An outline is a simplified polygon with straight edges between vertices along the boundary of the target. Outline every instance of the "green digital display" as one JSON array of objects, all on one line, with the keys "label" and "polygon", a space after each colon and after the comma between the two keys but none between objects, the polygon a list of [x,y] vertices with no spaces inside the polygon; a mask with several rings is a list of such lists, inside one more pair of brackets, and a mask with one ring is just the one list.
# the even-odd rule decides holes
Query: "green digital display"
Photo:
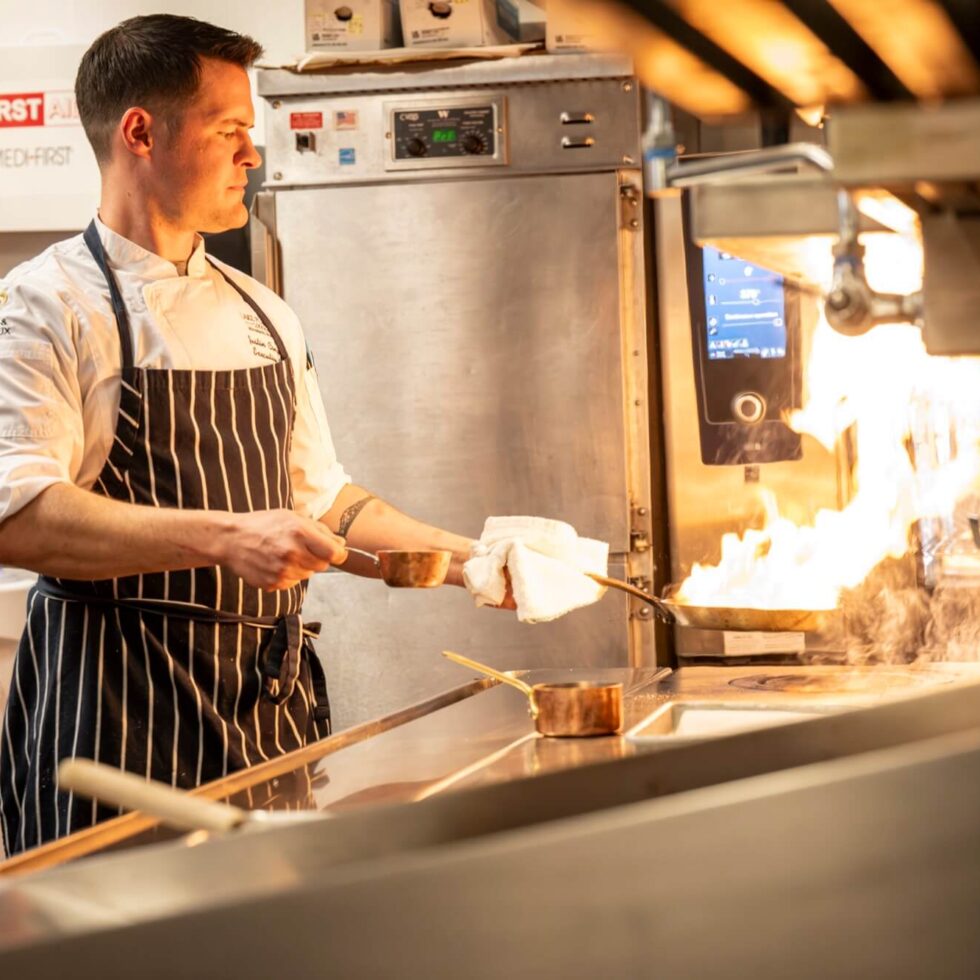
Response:
[{"label": "green digital display", "polygon": [[432,138],[434,143],[449,143],[456,142],[457,138],[457,132],[455,128],[442,128],[432,130]]}]

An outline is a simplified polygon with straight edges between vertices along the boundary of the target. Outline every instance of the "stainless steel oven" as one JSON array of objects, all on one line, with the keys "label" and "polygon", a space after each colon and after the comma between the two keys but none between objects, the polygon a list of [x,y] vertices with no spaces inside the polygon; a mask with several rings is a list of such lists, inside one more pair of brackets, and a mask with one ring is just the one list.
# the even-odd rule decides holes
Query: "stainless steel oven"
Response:
[{"label": "stainless steel oven", "polygon": [[[654,577],[650,549],[652,514],[648,423],[644,227],[639,152],[640,102],[629,62],[619,57],[535,56],[486,62],[306,75],[277,70],[259,72],[267,114],[267,184],[253,208],[254,272],[278,290],[299,315],[312,348],[338,454],[354,479],[422,520],[477,536],[489,514],[535,514],[569,521],[582,534],[610,542],[610,573],[649,585]],[[451,588],[432,594],[389,592],[375,582],[328,574],[312,583],[307,613],[326,622],[320,646],[341,726],[374,716],[459,682],[459,669],[443,663],[438,651],[448,646],[503,668],[561,665],[624,666],[656,662],[650,609],[611,593],[595,606],[546,625],[522,626],[509,614],[475,609],[466,594]]]}]

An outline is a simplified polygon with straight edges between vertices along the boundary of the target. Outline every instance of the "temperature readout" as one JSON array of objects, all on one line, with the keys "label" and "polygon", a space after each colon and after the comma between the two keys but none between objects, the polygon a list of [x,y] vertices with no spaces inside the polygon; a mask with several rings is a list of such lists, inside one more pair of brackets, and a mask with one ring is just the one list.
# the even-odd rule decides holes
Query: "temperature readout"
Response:
[{"label": "temperature readout", "polygon": [[392,141],[392,162],[399,166],[403,160],[405,166],[477,166],[506,163],[504,155],[499,153],[503,128],[497,124],[502,110],[496,101],[481,101],[470,104],[450,104],[414,107],[406,106],[394,107],[391,112],[392,131],[389,136]]},{"label": "temperature readout", "polygon": [[704,247],[703,254],[705,304],[708,358],[712,360],[727,360],[746,357],[767,359],[786,357],[787,337],[784,282],[780,275],[710,247]]}]

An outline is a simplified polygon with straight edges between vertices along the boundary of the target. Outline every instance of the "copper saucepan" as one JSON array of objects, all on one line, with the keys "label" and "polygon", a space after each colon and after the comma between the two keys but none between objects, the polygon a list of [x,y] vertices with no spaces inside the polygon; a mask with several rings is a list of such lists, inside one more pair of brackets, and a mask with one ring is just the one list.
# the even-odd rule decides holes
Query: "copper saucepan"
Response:
[{"label": "copper saucepan", "polygon": [[754,631],[765,632],[813,632],[822,628],[833,610],[765,609],[750,607],[697,606],[659,598],[623,581],[589,572],[585,572],[589,577],[600,584],[623,591],[654,606],[660,618],[666,623],[708,630]]},{"label": "copper saucepan", "polygon": [[372,561],[379,570],[382,579],[388,587],[405,588],[432,588],[444,584],[451,562],[452,552],[448,550],[418,550],[414,551],[380,550],[375,554],[347,545],[346,550]]},{"label": "copper saucepan", "polygon": [[543,735],[562,737],[582,737],[615,734],[622,730],[622,716],[623,688],[621,683],[604,683],[582,682],[528,684],[518,679],[474,660],[450,651],[443,651],[443,655],[454,662],[495,678],[518,689],[528,697],[530,712],[538,732]]}]

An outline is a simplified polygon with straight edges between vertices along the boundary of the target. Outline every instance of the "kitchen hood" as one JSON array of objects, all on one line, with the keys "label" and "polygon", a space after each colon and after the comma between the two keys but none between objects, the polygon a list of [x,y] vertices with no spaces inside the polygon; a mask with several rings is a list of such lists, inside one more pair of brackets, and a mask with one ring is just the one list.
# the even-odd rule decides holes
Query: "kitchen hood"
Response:
[{"label": "kitchen hood", "polygon": [[[859,334],[879,323],[910,322],[920,325],[927,351],[937,355],[980,354],[980,333],[972,318],[980,300],[980,6],[967,0],[903,0],[885,5],[874,0],[744,0],[725,6],[709,0],[551,0],[590,18],[598,44],[615,46],[633,56],[637,74],[650,91],[644,147],[646,190],[654,196],[690,189],[690,233],[697,244],[713,246],[782,273],[824,293],[827,320],[842,333]],[[748,111],[758,113],[770,133],[788,133],[794,111],[822,124],[816,135],[825,143],[790,143],[703,158],[679,156],[667,103],[711,123],[739,122]],[[906,271],[886,289],[874,282],[871,266]],[[915,242],[920,257],[908,259],[908,243]],[[890,258],[894,250],[906,254],[900,264]]]}]

